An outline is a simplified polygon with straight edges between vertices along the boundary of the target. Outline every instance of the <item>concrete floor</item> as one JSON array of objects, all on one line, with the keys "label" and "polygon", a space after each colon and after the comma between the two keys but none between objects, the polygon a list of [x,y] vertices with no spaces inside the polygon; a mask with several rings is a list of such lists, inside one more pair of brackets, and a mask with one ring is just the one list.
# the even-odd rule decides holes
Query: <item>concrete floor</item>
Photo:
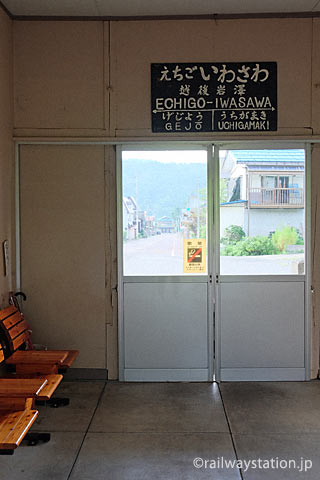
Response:
[{"label": "concrete floor", "polygon": [[[320,480],[320,381],[307,383],[229,383],[220,385],[221,392],[216,384],[185,383],[131,384],[92,382],[64,382],[59,391],[59,396],[70,396],[71,406],[55,409],[41,406],[39,419],[33,431],[51,431],[52,437],[49,443],[32,447],[20,446],[13,456],[0,456],[0,477],[7,480],[137,480],[242,479],[246,480],[287,479]],[[241,469],[221,463],[228,461],[240,461]],[[309,468],[311,460],[314,465],[305,472],[299,472],[300,465]],[[193,463],[197,457],[196,463],[199,468],[194,468]],[[248,464],[248,459],[257,462]],[[290,459],[290,469],[287,463]]]}]

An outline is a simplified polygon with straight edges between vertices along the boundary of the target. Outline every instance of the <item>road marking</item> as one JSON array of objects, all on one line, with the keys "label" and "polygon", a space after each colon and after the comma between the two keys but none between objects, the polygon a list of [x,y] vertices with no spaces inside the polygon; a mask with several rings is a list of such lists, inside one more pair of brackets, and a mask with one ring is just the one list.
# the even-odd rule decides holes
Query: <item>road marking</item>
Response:
[{"label": "road marking", "polygon": [[171,251],[171,255],[172,257],[177,255],[175,255],[176,245],[177,238],[176,235],[173,242],[173,246]]}]

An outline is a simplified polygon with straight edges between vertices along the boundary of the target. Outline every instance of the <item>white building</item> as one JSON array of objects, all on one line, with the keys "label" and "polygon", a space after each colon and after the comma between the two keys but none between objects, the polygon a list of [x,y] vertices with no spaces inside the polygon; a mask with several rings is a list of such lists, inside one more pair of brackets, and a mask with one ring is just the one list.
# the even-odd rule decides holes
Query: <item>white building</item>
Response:
[{"label": "white building", "polygon": [[123,232],[125,240],[131,240],[137,238],[138,233],[137,228],[138,221],[137,205],[133,197],[129,196],[127,197],[123,196]]},{"label": "white building", "polygon": [[220,230],[222,236],[225,228],[231,225],[240,225],[248,236],[262,235],[267,236],[278,228],[288,225],[296,227],[304,236],[304,152],[299,150],[234,150],[227,153],[221,167],[221,177],[226,183],[228,201],[221,203],[221,219]]}]

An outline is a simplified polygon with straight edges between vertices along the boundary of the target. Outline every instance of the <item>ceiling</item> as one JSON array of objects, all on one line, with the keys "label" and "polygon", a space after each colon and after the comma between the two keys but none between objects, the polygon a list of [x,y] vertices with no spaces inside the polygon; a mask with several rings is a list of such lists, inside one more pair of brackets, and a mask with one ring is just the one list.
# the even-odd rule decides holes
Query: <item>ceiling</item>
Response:
[{"label": "ceiling", "polygon": [[2,3],[13,16],[87,16],[118,17],[126,16],[130,17],[139,16],[210,15],[247,14],[280,13],[300,13],[304,12],[313,13],[320,12],[320,0],[2,0]]}]

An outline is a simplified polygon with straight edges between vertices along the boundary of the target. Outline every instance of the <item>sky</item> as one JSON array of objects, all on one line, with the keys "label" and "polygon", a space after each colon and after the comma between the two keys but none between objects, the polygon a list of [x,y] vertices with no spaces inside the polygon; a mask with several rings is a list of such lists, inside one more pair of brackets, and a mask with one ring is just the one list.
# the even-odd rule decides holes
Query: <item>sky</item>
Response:
[{"label": "sky", "polygon": [[200,163],[205,164],[207,161],[207,150],[159,150],[155,151],[123,151],[122,154],[123,161],[133,159],[149,160],[156,161],[162,163],[174,163],[185,164]]}]

